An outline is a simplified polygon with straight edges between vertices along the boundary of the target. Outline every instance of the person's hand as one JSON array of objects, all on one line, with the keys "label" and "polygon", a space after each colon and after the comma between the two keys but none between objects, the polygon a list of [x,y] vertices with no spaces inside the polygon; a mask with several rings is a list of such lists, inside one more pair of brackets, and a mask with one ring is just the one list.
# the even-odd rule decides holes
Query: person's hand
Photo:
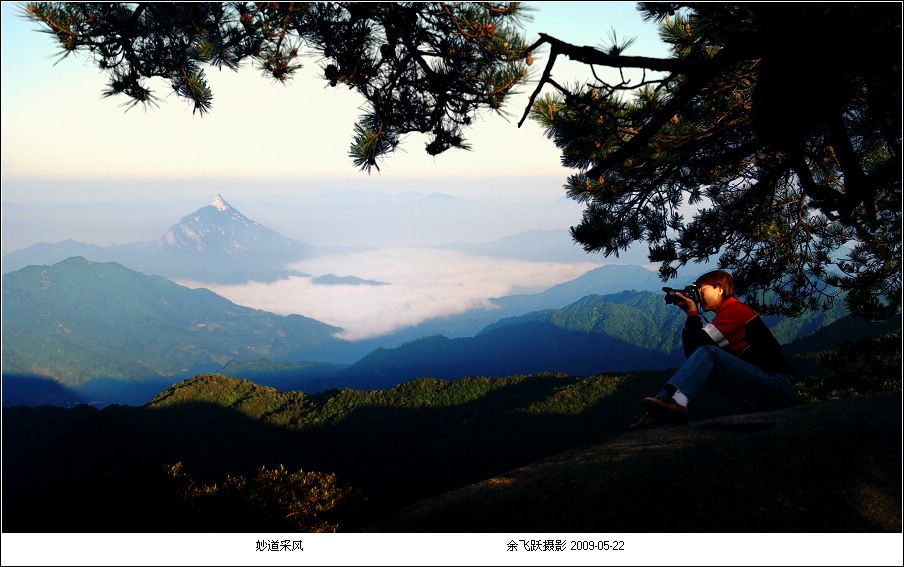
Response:
[{"label": "person's hand", "polygon": [[692,299],[680,292],[676,291],[675,295],[679,299],[673,303],[683,310],[686,314],[691,315],[698,314],[698,309],[696,303]]}]

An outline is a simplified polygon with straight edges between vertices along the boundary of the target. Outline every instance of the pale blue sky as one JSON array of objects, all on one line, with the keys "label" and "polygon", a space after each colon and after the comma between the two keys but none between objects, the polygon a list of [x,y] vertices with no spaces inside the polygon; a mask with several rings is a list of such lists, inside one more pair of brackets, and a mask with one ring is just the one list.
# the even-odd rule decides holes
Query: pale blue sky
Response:
[{"label": "pale blue sky", "polygon": [[[377,187],[423,179],[544,179],[546,190],[559,191],[568,172],[559,165],[559,152],[530,121],[519,130],[516,125],[533,85],[526,86],[508,102],[509,121],[487,112],[466,135],[475,151],[450,151],[434,158],[425,154],[420,136],[407,136],[400,151],[383,162],[381,173],[369,177],[356,170],[346,155],[361,98],[346,89],[324,87],[317,62],[311,59],[290,86],[276,85],[248,66],[239,72],[209,70],[208,74],[215,95],[212,113],[203,117],[193,115],[188,103],[167,94],[167,86],[161,83],[156,90],[163,98],[160,108],[123,110],[124,99],[103,99],[100,94],[106,77],[82,55],[72,56],[54,65],[58,51],[49,35],[32,31],[36,26],[17,16],[14,3],[2,3],[2,173],[5,201],[24,201],[35,198],[66,201],[65,187],[81,187],[79,180],[90,180],[99,200],[105,191],[97,181],[195,179],[199,184],[212,179],[295,180],[351,179]],[[541,31],[575,43],[597,45],[606,42],[613,26],[621,37],[638,37],[629,54],[666,56],[653,24],[643,22],[631,2],[532,2],[534,20],[525,24],[525,36],[532,42]],[[589,68],[562,60],[554,76],[561,82],[589,78]],[[545,48],[535,59],[532,72],[539,75],[545,63]],[[38,180],[41,191],[20,182]],[[511,190],[525,191],[523,183],[511,183]],[[454,184],[443,189],[454,193]]]},{"label": "pale blue sky", "polygon": [[[253,219],[304,242],[357,243],[382,235],[379,244],[492,239],[530,229],[564,229],[580,220],[580,204],[564,200],[563,185],[570,171],[560,166],[560,152],[531,120],[516,128],[534,85],[525,85],[508,101],[509,120],[486,111],[465,134],[474,151],[449,151],[437,157],[427,156],[421,135],[408,135],[399,150],[382,163],[380,172],[370,175],[357,171],[347,154],[362,99],[352,90],[326,87],[317,61],[311,58],[290,85],[277,85],[250,66],[238,72],[207,70],[214,93],[213,110],[204,117],[193,115],[189,103],[169,94],[169,87],[161,82],[154,87],[162,100],[159,107],[123,109],[127,100],[101,97],[107,78],[82,53],[60,60],[53,38],[19,15],[15,2],[0,5],[2,17],[2,147],[0,169],[3,196],[0,250],[7,252],[37,243],[71,239],[103,245],[158,238],[176,219],[210,202],[218,192]],[[541,32],[578,44],[598,46],[608,42],[613,27],[620,38],[637,37],[630,55],[668,56],[653,24],[644,22],[632,2],[531,2],[533,20],[525,22],[524,36],[532,43]],[[320,195],[351,191],[361,193],[441,192],[468,198],[469,207],[449,216],[445,210],[419,216],[416,224],[387,203],[356,206],[357,216]],[[591,79],[589,67],[560,58],[553,76],[562,84]],[[536,54],[532,70],[536,80],[546,63],[546,47]]]}]

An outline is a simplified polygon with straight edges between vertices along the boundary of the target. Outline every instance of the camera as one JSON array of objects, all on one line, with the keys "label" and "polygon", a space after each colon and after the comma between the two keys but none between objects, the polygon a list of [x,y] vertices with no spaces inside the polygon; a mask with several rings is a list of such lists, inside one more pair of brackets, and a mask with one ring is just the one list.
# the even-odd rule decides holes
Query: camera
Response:
[{"label": "camera", "polygon": [[701,299],[697,285],[691,284],[682,289],[676,289],[668,287],[663,287],[662,290],[666,295],[664,299],[667,304],[674,304],[680,300],[675,293],[681,292],[696,303],[700,303]]}]

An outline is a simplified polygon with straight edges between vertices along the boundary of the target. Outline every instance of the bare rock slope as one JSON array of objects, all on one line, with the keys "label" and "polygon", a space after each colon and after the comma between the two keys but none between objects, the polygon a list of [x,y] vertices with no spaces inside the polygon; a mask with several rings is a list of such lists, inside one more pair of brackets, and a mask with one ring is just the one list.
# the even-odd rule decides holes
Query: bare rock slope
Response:
[{"label": "bare rock slope", "polygon": [[602,443],[569,451],[498,476],[415,504],[366,529],[378,532],[710,532],[900,532],[902,528],[902,463],[901,392],[890,392],[766,412],[731,416],[690,423],[687,427],[653,429],[613,435]]}]

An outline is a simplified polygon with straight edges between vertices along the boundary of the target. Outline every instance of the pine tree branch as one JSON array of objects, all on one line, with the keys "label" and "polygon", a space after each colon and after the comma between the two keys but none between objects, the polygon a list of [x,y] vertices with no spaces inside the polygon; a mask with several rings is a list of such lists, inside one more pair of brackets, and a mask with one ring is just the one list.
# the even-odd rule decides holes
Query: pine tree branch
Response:
[{"label": "pine tree branch", "polygon": [[[550,50],[549,59],[541,77],[526,106],[522,117],[517,125],[520,129],[526,119],[537,97],[546,83],[551,81],[551,72],[554,66],[558,52],[556,46],[552,43]],[[542,43],[542,41],[533,45],[528,51],[532,51]]]},{"label": "pine tree branch", "polygon": [[840,109],[832,113],[828,120],[829,134],[838,159],[839,164],[844,174],[844,181],[845,193],[849,208],[853,211],[862,202],[866,211],[865,219],[870,227],[876,227],[876,209],[871,188],[867,183],[866,177],[861,166],[860,158],[856,153],[851,143],[850,138],[843,122]]},{"label": "pine tree branch", "polygon": [[540,32],[540,39],[533,47],[547,43],[556,48],[558,53],[566,56],[575,61],[591,65],[598,65],[616,68],[640,68],[671,73],[690,73],[699,67],[700,61],[675,58],[656,58],[637,56],[616,55],[610,54],[590,46],[577,46]]},{"label": "pine tree branch", "polygon": [[713,78],[733,64],[737,62],[739,54],[738,49],[729,47],[722,50],[714,57],[706,62],[695,66],[695,72],[687,75],[688,80],[651,118],[633,137],[584,174],[591,179],[601,176],[603,171],[622,162],[646,145],[661,128],[690,101]]}]

